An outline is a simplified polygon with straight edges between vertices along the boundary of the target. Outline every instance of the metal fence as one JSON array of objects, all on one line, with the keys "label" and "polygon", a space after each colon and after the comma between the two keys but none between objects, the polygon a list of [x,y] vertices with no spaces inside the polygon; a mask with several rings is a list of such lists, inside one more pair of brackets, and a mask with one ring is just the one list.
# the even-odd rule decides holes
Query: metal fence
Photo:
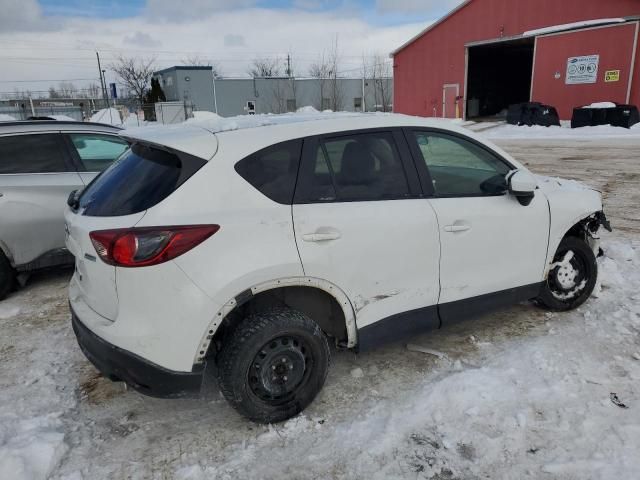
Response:
[{"label": "metal fence", "polygon": [[30,117],[34,116],[38,117],[65,116],[78,121],[83,121],[83,113],[81,107],[77,106],[34,106],[33,110],[29,107],[24,108],[20,105],[15,105],[13,106],[0,106],[0,114],[6,114],[11,116],[17,120],[25,120]]}]

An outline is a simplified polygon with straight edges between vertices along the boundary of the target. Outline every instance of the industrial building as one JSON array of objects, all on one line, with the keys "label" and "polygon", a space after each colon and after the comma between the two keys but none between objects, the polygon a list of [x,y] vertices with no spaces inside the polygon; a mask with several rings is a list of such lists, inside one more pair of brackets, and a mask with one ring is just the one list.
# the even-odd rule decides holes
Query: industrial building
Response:
[{"label": "industrial building", "polygon": [[640,54],[638,47],[640,11],[640,0],[467,0],[444,17],[392,52],[394,63],[394,111],[414,115],[427,116],[475,118],[501,114],[510,104],[533,101],[556,106],[561,119],[570,119],[573,108],[597,102],[611,102],[640,105]]},{"label": "industrial building", "polygon": [[281,113],[294,111],[303,106],[312,106],[319,110],[362,111],[391,111],[393,95],[393,78],[364,79],[358,78],[320,79],[315,78],[271,77],[247,78],[214,78],[211,67],[174,66],[154,73],[154,78],[158,80],[168,102],[184,102],[192,106],[194,110],[209,110],[225,117],[246,114]]}]

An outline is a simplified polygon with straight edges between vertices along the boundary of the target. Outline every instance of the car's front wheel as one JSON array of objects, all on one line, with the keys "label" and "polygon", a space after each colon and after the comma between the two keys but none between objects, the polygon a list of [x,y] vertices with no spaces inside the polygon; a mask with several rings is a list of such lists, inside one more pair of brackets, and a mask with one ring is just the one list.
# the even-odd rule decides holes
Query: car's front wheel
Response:
[{"label": "car's front wheel", "polygon": [[300,312],[284,307],[251,314],[245,317],[226,340],[217,358],[219,386],[224,396],[235,409],[253,421],[264,423],[273,423],[285,420],[299,413],[311,403],[323,386],[327,374],[330,358],[330,351],[326,337],[317,324]]},{"label": "car's front wheel", "polygon": [[598,268],[596,258],[592,249],[584,240],[576,237],[567,237],[562,240],[554,257],[553,263],[544,286],[537,300],[538,304],[550,310],[559,311],[565,311],[577,308],[587,300],[593,291],[597,280]]},{"label": "car's front wheel", "polygon": [[4,299],[13,289],[15,285],[15,273],[8,260],[4,254],[0,250],[0,300]]}]

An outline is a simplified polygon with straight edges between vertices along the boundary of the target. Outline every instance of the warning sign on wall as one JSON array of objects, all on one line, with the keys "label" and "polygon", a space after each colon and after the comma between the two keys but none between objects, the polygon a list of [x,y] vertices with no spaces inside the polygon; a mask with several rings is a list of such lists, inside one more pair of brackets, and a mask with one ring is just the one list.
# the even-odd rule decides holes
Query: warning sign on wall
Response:
[{"label": "warning sign on wall", "polygon": [[566,77],[565,83],[569,85],[574,84],[588,84],[597,82],[599,59],[599,55],[590,55],[586,56],[572,57],[568,59]]},{"label": "warning sign on wall", "polygon": [[618,82],[620,79],[620,70],[611,70],[605,72],[605,82],[609,83],[612,82]]}]

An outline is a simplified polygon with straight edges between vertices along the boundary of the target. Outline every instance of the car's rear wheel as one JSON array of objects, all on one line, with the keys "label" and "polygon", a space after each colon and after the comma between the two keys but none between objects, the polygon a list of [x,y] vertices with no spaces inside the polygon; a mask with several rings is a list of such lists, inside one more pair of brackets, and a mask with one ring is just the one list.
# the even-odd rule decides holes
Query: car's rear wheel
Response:
[{"label": "car's rear wheel", "polygon": [[589,298],[596,284],[598,270],[596,258],[590,246],[582,239],[575,237],[566,237],[561,242],[555,256],[545,284],[537,300],[538,304],[550,310],[559,311],[565,311],[577,308]]},{"label": "car's rear wheel", "polygon": [[15,284],[15,273],[8,260],[4,254],[0,251],[0,300],[4,299],[14,288]]},{"label": "car's rear wheel", "polygon": [[285,420],[299,413],[311,403],[323,386],[328,371],[330,352],[326,337],[317,324],[300,312],[282,307],[247,315],[226,340],[217,358],[218,368],[218,382],[223,395],[236,410],[253,421],[264,423],[273,423]]}]

